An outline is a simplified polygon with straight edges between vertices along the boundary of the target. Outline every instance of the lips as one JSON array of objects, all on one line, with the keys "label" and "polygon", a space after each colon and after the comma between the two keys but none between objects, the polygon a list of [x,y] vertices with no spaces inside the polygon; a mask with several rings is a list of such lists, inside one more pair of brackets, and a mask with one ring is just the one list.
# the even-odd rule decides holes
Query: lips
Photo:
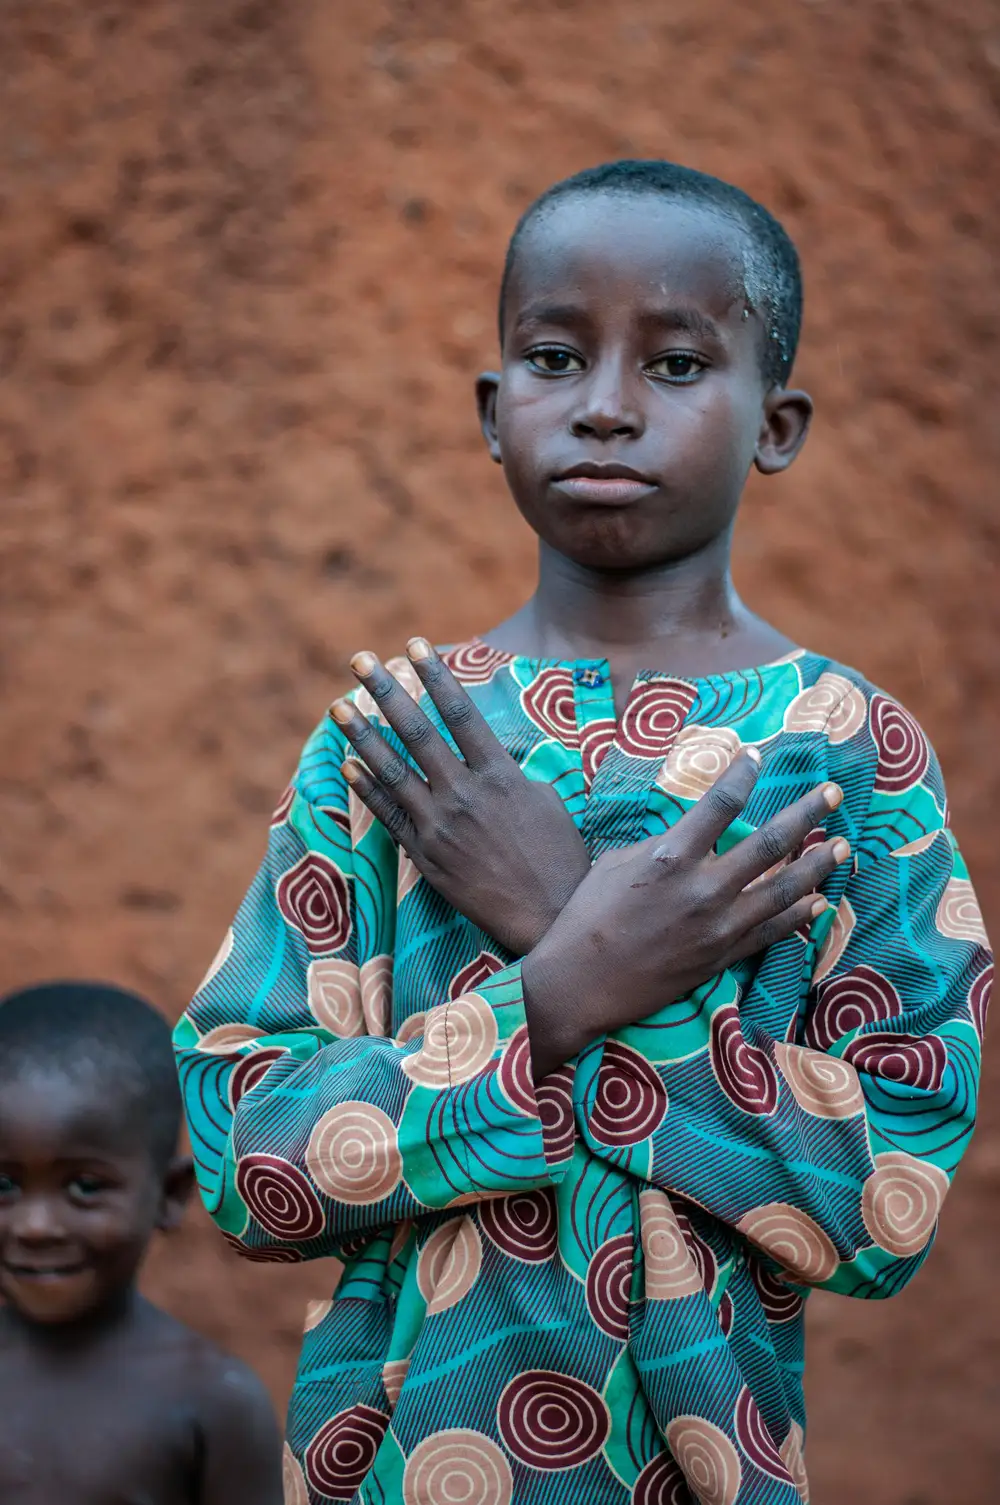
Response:
[{"label": "lips", "polygon": [[554,484],[562,493],[579,501],[618,505],[627,504],[647,494],[656,487],[656,482],[633,468],[616,462],[585,461],[570,468],[555,477]]},{"label": "lips", "polygon": [[6,1263],[3,1268],[8,1276],[18,1281],[53,1281],[74,1277],[84,1272],[87,1267],[83,1263],[55,1266],[31,1266]]}]

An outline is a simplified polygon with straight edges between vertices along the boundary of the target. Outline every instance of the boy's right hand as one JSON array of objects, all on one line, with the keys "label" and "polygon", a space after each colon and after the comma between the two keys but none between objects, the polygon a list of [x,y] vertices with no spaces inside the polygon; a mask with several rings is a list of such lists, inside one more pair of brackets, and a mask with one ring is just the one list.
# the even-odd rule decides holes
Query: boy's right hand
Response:
[{"label": "boy's right hand", "polygon": [[842,800],[839,786],[827,783],[784,810],[722,856],[713,847],[746,804],[760,770],[757,759],[745,751],[669,832],[602,856],[522,965],[535,1080],[572,1058],[592,1039],[645,1017],[744,958],[757,953],[806,926],[828,906],[817,888],[851,852],[843,837],[826,841],[787,861]]}]

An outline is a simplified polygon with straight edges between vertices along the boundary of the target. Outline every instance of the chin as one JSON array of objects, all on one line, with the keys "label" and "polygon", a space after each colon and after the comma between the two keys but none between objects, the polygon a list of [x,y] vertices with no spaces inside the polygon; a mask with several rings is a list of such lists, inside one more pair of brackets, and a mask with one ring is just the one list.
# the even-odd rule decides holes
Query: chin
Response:
[{"label": "chin", "polygon": [[100,1304],[100,1295],[89,1272],[59,1278],[29,1279],[21,1278],[4,1281],[2,1294],[7,1303],[27,1322],[45,1326],[55,1326],[75,1322],[87,1317]]}]

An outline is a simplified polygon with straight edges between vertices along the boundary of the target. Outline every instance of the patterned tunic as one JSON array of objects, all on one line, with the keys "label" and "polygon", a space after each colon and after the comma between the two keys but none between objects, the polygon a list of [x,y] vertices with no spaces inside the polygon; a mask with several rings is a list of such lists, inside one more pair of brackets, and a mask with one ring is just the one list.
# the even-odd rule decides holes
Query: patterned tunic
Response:
[{"label": "patterned tunic", "polygon": [[[805,651],[763,668],[690,680],[640,673],[617,726],[607,663],[512,658],[476,640],[445,655],[525,774],[557,788],[593,856],[671,827],[746,743],[763,750],[763,770],[745,813],[719,846],[736,841],[822,780],[837,780],[846,796],[825,829],[850,839],[854,858],[826,882],[831,907],[808,929],[590,1047],[538,1085],[532,1079],[519,962],[443,901],[344,784],[342,733],[328,717],[313,735],[273,819],[268,855],[175,1038],[202,1195],[229,1242],[252,1259],[289,1261],[333,1255],[341,1264],[336,1294],[311,1308],[285,1448],[287,1500],[397,1505],[796,1505],[805,1498],[802,1311],[810,1287],[878,1298],[900,1291],[928,1253],[945,1193],[973,1128],[982,1032],[993,969],[976,899],[951,834],[937,761],[912,717],[852,671]],[[414,671],[397,660],[392,666],[417,695]],[[379,714],[364,690],[354,696],[367,716]]]}]

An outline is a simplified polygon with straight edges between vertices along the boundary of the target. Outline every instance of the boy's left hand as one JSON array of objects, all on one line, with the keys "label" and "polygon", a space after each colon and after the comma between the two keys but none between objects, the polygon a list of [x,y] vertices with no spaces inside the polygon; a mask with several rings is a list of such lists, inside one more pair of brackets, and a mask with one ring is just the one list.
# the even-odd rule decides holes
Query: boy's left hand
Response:
[{"label": "boy's left hand", "polygon": [[561,799],[550,785],[529,780],[492,731],[468,695],[427,641],[417,638],[407,646],[410,661],[463,757],[459,758],[397,679],[371,653],[356,654],[352,668],[425,777],[390,748],[378,730],[347,700],[336,701],[330,713],[367,767],[349,758],[343,766],[344,775],[354,792],[406,851],[425,878],[453,906],[515,956],[525,956],[545,934],[591,867],[588,851]]}]

